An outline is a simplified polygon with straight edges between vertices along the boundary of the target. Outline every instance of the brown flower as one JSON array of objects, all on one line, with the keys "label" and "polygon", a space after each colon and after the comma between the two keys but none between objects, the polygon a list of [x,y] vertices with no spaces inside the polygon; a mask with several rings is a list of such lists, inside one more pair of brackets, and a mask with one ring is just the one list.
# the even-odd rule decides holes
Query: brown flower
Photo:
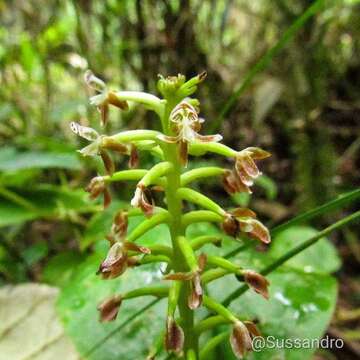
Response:
[{"label": "brown flower", "polygon": [[166,326],[165,343],[165,347],[168,352],[172,351],[178,354],[182,351],[184,344],[184,333],[182,329],[175,321],[172,317],[168,317],[167,319]]},{"label": "brown flower", "polygon": [[107,322],[115,320],[122,302],[122,300],[121,296],[117,295],[118,296],[113,296],[103,301],[103,302],[98,305],[97,309],[100,313],[100,321],[103,322]]},{"label": "brown flower", "polygon": [[234,325],[231,334],[230,339],[230,343],[234,354],[238,359],[242,359],[245,356],[246,352],[251,351],[252,349],[252,342],[250,334],[248,329],[244,323],[240,321],[237,321]]},{"label": "brown flower", "polygon": [[108,119],[109,107],[110,104],[124,110],[128,110],[128,106],[127,101],[119,100],[115,93],[107,88],[106,84],[100,79],[95,76],[90,70],[86,70],[84,78],[86,83],[91,89],[95,90],[97,94],[90,98],[90,103],[96,106],[101,115],[101,124],[105,125]]},{"label": "brown flower", "polygon": [[248,186],[252,186],[254,181],[261,173],[257,167],[255,160],[261,160],[271,156],[271,154],[259,148],[253,147],[249,147],[239,152],[237,156],[236,155],[235,169],[240,179],[244,185]]},{"label": "brown flower", "polygon": [[111,247],[106,257],[99,267],[97,274],[101,274],[103,279],[111,279],[115,278],[119,276],[125,272],[128,266],[128,259],[127,252],[124,248],[123,243],[115,242]]},{"label": "brown flower", "polygon": [[154,208],[154,202],[151,196],[150,190],[147,188],[141,183],[140,182],[137,186],[134,197],[131,201],[131,205],[135,207],[137,207],[141,209],[147,217],[149,217],[153,214]]},{"label": "brown flower", "polygon": [[198,270],[190,272],[180,272],[169,274],[164,277],[165,280],[188,281],[190,282],[190,292],[188,298],[188,304],[189,308],[193,310],[201,306],[203,297],[203,291],[201,281],[201,273],[204,271],[207,259],[206,254],[202,253],[198,259]]},{"label": "brown flower", "polygon": [[114,219],[110,232],[107,236],[106,236],[112,246],[115,242],[123,242],[125,238],[127,233],[128,223],[128,215],[127,211],[121,210],[115,215]]},{"label": "brown flower", "polygon": [[245,282],[256,292],[263,296],[265,299],[269,299],[269,292],[268,290],[269,282],[265,277],[258,273],[254,271],[250,270],[245,270],[243,273]]},{"label": "brown flower", "polygon": [[256,215],[254,212],[249,209],[245,208],[239,208],[230,212],[226,215],[224,220],[222,224],[222,227],[225,233],[233,237],[238,237],[241,232],[246,233],[246,235],[252,238],[259,240],[264,243],[267,244],[271,242],[271,237],[269,232],[267,228],[259,221],[255,219]]},{"label": "brown flower", "polygon": [[179,144],[179,149],[180,159],[183,165],[187,166],[188,150],[188,144],[192,142],[217,142],[222,139],[222,135],[214,135],[204,136],[197,133],[201,130],[201,125],[204,121],[204,119],[198,117],[198,113],[194,106],[192,105],[185,99],[176,106],[172,111],[170,115],[170,119],[173,132],[177,135],[173,136],[159,135],[159,139],[169,143],[175,143]]},{"label": "brown flower", "polygon": [[95,199],[102,194],[103,194],[104,198],[103,205],[104,203],[104,208],[108,207],[110,205],[111,201],[111,195],[107,187],[103,177],[99,176],[93,178],[88,185],[85,190],[90,193],[90,199]]},{"label": "brown flower", "polygon": [[232,195],[239,192],[249,193],[253,193],[252,192],[249,187],[242,182],[238,174],[235,170],[227,170],[224,175],[223,178],[222,182],[225,190],[226,190],[228,194]]},{"label": "brown flower", "polygon": [[152,252],[148,248],[141,246],[136,245],[135,243],[131,242],[123,241],[125,242],[115,242],[111,247],[106,257],[100,265],[97,274],[101,274],[103,279],[112,279],[117,277],[123,274],[126,270],[129,267],[137,265],[137,260],[133,258],[128,256],[128,251],[132,251],[137,252],[144,254],[149,254]]}]

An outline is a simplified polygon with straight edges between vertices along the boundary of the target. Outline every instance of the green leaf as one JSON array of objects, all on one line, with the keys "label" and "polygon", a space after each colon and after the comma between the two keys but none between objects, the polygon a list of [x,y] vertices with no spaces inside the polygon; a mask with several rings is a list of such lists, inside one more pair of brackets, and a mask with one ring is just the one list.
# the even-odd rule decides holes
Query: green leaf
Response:
[{"label": "green leaf", "polygon": [[43,270],[42,275],[42,281],[57,286],[61,287],[65,285],[71,278],[77,266],[81,264],[84,260],[84,256],[74,251],[67,251],[59,254],[51,258],[46,265]]},{"label": "green leaf", "polygon": [[0,171],[17,171],[25,169],[42,168],[59,168],[75,170],[81,169],[81,164],[76,153],[63,153],[51,152],[35,151],[19,152],[14,148],[8,148],[0,149]]},{"label": "green leaf", "polygon": [[[330,273],[337,271],[341,267],[341,262],[336,250],[332,243],[326,238],[322,238],[315,244],[309,248],[303,251],[288,261],[287,265],[301,270]],[[308,239],[316,235],[318,231],[310,227],[304,226],[294,226],[280,233],[275,237],[273,242],[267,255],[273,258],[277,258],[284,254],[288,250],[302,243]]]},{"label": "green leaf", "polygon": [[[143,305],[149,303],[149,298],[142,298],[125,301],[122,305],[117,320],[111,323],[99,323],[98,318],[97,305],[108,296],[116,293],[120,293],[152,283],[158,282],[162,275],[155,266],[145,266],[141,268],[130,269],[119,278],[112,280],[103,280],[95,273],[109,246],[104,241],[97,245],[97,251],[85,261],[82,265],[77,268],[73,278],[63,290],[60,296],[58,304],[58,310],[63,320],[67,332],[73,340],[78,350],[86,359],[107,360],[120,359],[125,360],[142,359],[146,357],[149,348],[160,331],[164,329],[165,319],[165,303],[161,302],[144,313],[119,332],[115,332],[108,340],[102,341],[126,318],[137,312]],[[100,341],[100,345],[94,347]]]},{"label": "green leaf", "polygon": [[[231,308],[234,312],[246,318],[258,320],[260,330],[264,336],[272,336],[276,339],[318,339],[322,337],[331,319],[336,304],[337,290],[336,280],[329,275],[316,273],[309,274],[287,268],[283,268],[269,275],[270,287],[270,299],[266,300],[251,290],[232,303]],[[273,349],[270,344],[268,348],[253,353],[246,358],[250,359],[263,360],[274,359],[301,360],[309,359],[315,349]],[[226,280],[219,280],[217,285],[210,290],[215,294],[224,294],[238,285],[233,277]],[[235,359],[227,345],[225,359]]]},{"label": "green leaf", "polygon": [[23,206],[22,204],[11,199],[0,197],[0,227],[11,225],[42,217],[50,217],[65,218],[76,212],[82,213],[91,211],[94,206],[89,202],[87,193],[82,190],[78,190],[49,185],[40,185],[33,189],[23,190],[15,195],[25,200],[32,206],[31,208]]},{"label": "green leaf", "polygon": [[28,265],[32,265],[47,256],[48,252],[48,246],[46,242],[40,242],[32,245],[26,248],[22,253],[23,257]]}]

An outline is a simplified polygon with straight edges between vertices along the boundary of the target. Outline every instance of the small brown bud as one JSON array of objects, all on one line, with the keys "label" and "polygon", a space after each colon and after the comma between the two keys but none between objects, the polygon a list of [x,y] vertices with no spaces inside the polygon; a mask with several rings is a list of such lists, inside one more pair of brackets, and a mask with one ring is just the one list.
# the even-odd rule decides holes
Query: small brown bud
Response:
[{"label": "small brown bud", "polygon": [[240,321],[238,321],[234,324],[230,338],[230,343],[234,354],[238,359],[242,359],[245,355],[247,351],[251,351],[252,349],[252,343],[251,339],[250,334],[246,326]]},{"label": "small brown bud", "polygon": [[269,299],[269,295],[268,288],[269,283],[267,279],[265,277],[258,273],[254,271],[250,270],[245,270],[243,273],[245,282],[256,292],[263,296],[265,299]]},{"label": "small brown bud", "polygon": [[101,274],[103,279],[112,279],[118,277],[126,271],[128,264],[128,259],[126,251],[125,252],[121,243],[116,242],[110,249],[106,257],[99,267],[97,274]]},{"label": "small brown bud", "polygon": [[182,351],[184,344],[184,333],[182,329],[179,325],[177,325],[175,321],[172,317],[168,317],[167,320],[166,325],[165,346],[165,347],[168,352],[172,351],[178,354]]},{"label": "small brown bud", "polygon": [[100,313],[100,321],[103,322],[107,322],[115,320],[122,302],[122,300],[121,296],[113,296],[100,303],[97,308]]},{"label": "small brown bud", "polygon": [[196,272],[191,280],[190,285],[190,293],[188,299],[188,307],[193,310],[198,308],[201,306],[203,297],[203,291],[201,283],[200,273]]},{"label": "small brown bud", "polygon": [[111,195],[108,189],[107,188],[103,177],[99,176],[93,178],[88,185],[85,190],[90,193],[90,199],[96,199],[99,195],[103,194],[104,196],[104,208],[106,208],[111,202]]}]

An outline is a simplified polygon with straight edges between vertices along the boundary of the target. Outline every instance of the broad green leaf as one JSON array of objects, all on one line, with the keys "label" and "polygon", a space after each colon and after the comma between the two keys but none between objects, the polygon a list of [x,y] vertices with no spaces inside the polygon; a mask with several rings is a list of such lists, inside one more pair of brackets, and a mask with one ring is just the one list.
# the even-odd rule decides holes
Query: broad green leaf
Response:
[{"label": "broad green leaf", "polygon": [[52,217],[65,218],[74,214],[74,212],[88,212],[92,210],[94,206],[89,202],[87,193],[82,190],[74,190],[48,185],[42,185],[30,190],[22,191],[16,194],[28,202],[33,208],[24,207],[20,204],[8,199],[1,197],[0,200],[0,227],[11,225],[42,217]]},{"label": "broad green leaf", "polygon": [[42,281],[43,281],[49,284],[61,287],[65,285],[71,278],[78,265],[79,265],[84,261],[84,256],[74,251],[66,251],[58,254],[50,259],[44,268],[42,272]]},{"label": "broad green leaf", "polygon": [[[318,339],[322,337],[330,321],[336,304],[337,290],[336,280],[329,275],[314,273],[310,274],[288,268],[283,268],[268,276],[270,283],[270,299],[266,300],[251,290],[232,303],[230,307],[232,311],[246,318],[258,320],[260,330],[264,336],[272,336],[276,339]],[[248,355],[246,359],[263,360],[285,359],[290,360],[304,360],[309,358],[316,349],[272,349],[270,343],[269,348]],[[226,294],[238,285],[234,277],[229,277],[225,280],[218,280],[216,284],[212,285],[211,292],[214,296],[218,294]],[[235,359],[227,345],[226,347],[226,359]]]},{"label": "broad green leaf", "polygon": [[58,304],[58,310],[63,320],[67,332],[75,343],[80,354],[87,359],[95,360],[111,360],[116,359],[129,360],[146,358],[147,352],[158,334],[163,330],[165,322],[165,303],[161,302],[147,311],[121,331],[117,332],[105,342],[101,341],[117,327],[121,321],[130,316],[151,300],[147,297],[123,302],[117,320],[111,323],[100,323],[98,319],[97,304],[107,297],[116,293],[121,293],[145,285],[157,283],[162,276],[157,266],[148,266],[128,270],[119,278],[111,280],[103,280],[95,274],[100,263],[104,257],[108,248],[107,244],[103,242],[97,245],[97,251],[78,267],[72,279],[62,291]]},{"label": "broad green leaf", "polygon": [[58,294],[58,289],[38,284],[24,284],[16,286],[6,286],[0,289],[0,360],[21,360],[28,359],[41,360],[54,359],[81,360],[70,339],[64,333],[63,327],[58,319],[55,310],[55,301]]},{"label": "broad green leaf", "polygon": [[77,170],[81,169],[81,164],[76,153],[61,153],[53,152],[35,151],[19,152],[14,148],[4,148],[0,150],[0,171],[16,171],[25,169],[40,168],[59,168]]},{"label": "broad green leaf", "polygon": [[[324,238],[319,240],[316,244],[305,250],[288,261],[286,265],[309,272],[313,271],[320,272],[331,273],[339,269],[341,265],[340,259],[334,246],[327,238]],[[302,243],[308,239],[314,236],[318,233],[315,229],[305,226],[294,226],[280,233],[275,237],[273,242],[267,255],[268,255],[276,259],[290,249]]]}]

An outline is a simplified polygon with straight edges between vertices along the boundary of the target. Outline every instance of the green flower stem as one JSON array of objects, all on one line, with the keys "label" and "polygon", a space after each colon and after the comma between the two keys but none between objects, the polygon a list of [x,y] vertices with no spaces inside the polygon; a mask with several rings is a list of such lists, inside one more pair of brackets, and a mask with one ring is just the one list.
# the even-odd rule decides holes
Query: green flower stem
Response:
[{"label": "green flower stem", "polygon": [[147,187],[148,186],[155,183],[163,176],[167,174],[172,171],[174,165],[170,162],[166,161],[167,162],[162,162],[155,165],[149,170],[148,170],[144,176],[140,181],[143,185]]},{"label": "green flower stem", "polygon": [[108,137],[111,139],[117,141],[121,143],[132,142],[142,140],[152,140],[157,142],[157,136],[162,133],[152,130],[127,130],[129,131],[124,131]]},{"label": "green flower stem", "polygon": [[229,331],[224,331],[226,332],[222,332],[209,340],[202,348],[200,352],[199,359],[201,360],[205,360],[209,359],[210,355],[216,347],[226,340],[229,336]]},{"label": "green flower stem", "polygon": [[168,303],[168,316],[173,317],[174,317],[175,312],[178,305],[179,298],[180,294],[180,291],[182,287],[182,282],[180,281],[173,281],[171,286],[169,290]]},{"label": "green flower stem", "polygon": [[[166,201],[168,206],[168,210],[171,215],[169,223],[169,228],[172,241],[173,255],[173,267],[175,272],[187,272],[187,266],[182,254],[178,241],[185,233],[182,222],[182,200],[175,195],[180,186],[181,166],[177,144],[160,143],[164,154],[164,160],[172,163],[174,167],[172,172],[166,175],[168,185],[165,190]],[[188,284],[185,284],[180,291],[178,305],[182,328],[184,332],[184,353],[186,354],[189,349],[193,349],[198,354],[198,339],[193,332],[194,322],[194,314],[192,310],[187,307],[187,300],[190,289]],[[167,99],[166,107],[161,120],[163,131],[166,135],[174,135],[170,127],[169,115],[176,103],[176,99]]]},{"label": "green flower stem", "polygon": [[188,171],[185,173],[181,175],[181,186],[183,187],[196,180],[209,177],[220,176],[224,174],[226,170],[222,168],[218,167],[204,167],[196,169],[195,169]]},{"label": "green flower stem", "polygon": [[142,177],[146,175],[147,171],[148,170],[142,169],[135,169],[131,170],[124,170],[116,172],[114,172],[110,177],[109,175],[103,176],[104,181],[106,182],[127,181],[133,180],[137,181],[141,179]]},{"label": "green flower stem", "polygon": [[152,255],[164,255],[170,258],[172,257],[172,248],[166,245],[154,244],[155,245],[148,246],[146,247],[150,249]]},{"label": "green flower stem", "polygon": [[197,356],[194,350],[195,349],[189,349],[186,353],[186,360],[197,360]]},{"label": "green flower stem", "polygon": [[220,315],[226,319],[230,322],[234,323],[239,320],[233,315],[231,311],[230,311],[224,306],[206,295],[204,295],[203,298],[203,305],[213,312],[215,312]]},{"label": "green flower stem", "polygon": [[162,209],[164,210],[158,214],[154,214],[151,218],[145,220],[135,228],[127,238],[127,241],[131,242],[136,240],[145,233],[156,226],[163,223],[167,223],[170,221],[171,217],[167,210]]},{"label": "green flower stem", "polygon": [[169,288],[164,286],[154,286],[150,287],[145,287],[133,290],[121,295],[121,298],[124,300],[140,297],[145,296],[152,296],[160,298],[167,297],[169,293]]},{"label": "green flower stem", "polygon": [[145,264],[161,262],[168,263],[170,263],[170,258],[164,255],[145,255],[142,259],[138,260],[141,265]]},{"label": "green flower stem", "polygon": [[180,249],[185,260],[190,270],[194,272],[199,270],[198,269],[198,265],[196,257],[194,252],[193,249],[190,244],[184,236],[180,236],[177,241]]},{"label": "green flower stem", "polygon": [[211,211],[203,210],[199,210],[197,211],[192,211],[187,213],[182,216],[182,226],[185,228],[190,225],[194,223],[205,222],[222,222],[223,220],[223,216],[221,216]]},{"label": "green flower stem", "polygon": [[190,241],[191,246],[194,251],[195,251],[207,244],[212,244],[218,247],[220,247],[222,242],[222,238],[220,236],[216,235],[204,235],[195,238]]},{"label": "green flower stem", "polygon": [[204,272],[201,276],[201,280],[203,284],[209,283],[233,272],[223,268],[217,268],[215,269],[210,269]]},{"label": "green flower stem", "polygon": [[179,198],[196,204],[219,215],[220,216],[225,216],[226,214],[225,210],[224,210],[216,203],[212,200],[210,199],[206,196],[194,190],[187,188],[179,188],[176,193]]},{"label": "green flower stem", "polygon": [[164,109],[164,101],[155,96],[154,95],[143,92],[133,91],[116,91],[118,92],[114,92],[114,94],[119,100],[126,101],[131,101],[142,104],[153,110],[158,114],[160,115]]},{"label": "green flower stem", "polygon": [[196,327],[195,325],[195,330],[198,335],[199,335],[204,332],[214,328],[220,325],[228,324],[233,322],[221,315],[215,315],[207,318],[197,323]]},{"label": "green flower stem", "polygon": [[238,152],[225,145],[220,143],[210,142],[204,143],[206,142],[200,143],[202,142],[198,142],[194,143],[191,143],[189,147],[189,154],[196,156],[201,156],[208,152],[210,152],[218,154],[227,157],[234,157],[236,156]]},{"label": "green flower stem", "polygon": [[[321,231],[316,235],[299,245],[290,250],[282,256],[266,267],[259,273],[265,276],[275,270],[287,261],[309,247],[314,244],[320,239],[326,236],[335,230],[339,229],[343,227],[349,223],[356,220],[360,217],[360,210],[342,219]],[[228,306],[248,289],[248,285],[244,284],[236,290],[229,295],[222,303],[224,306]]]},{"label": "green flower stem", "polygon": [[228,271],[229,272],[240,275],[242,274],[241,269],[242,268],[238,266],[227,260],[222,257],[218,256],[208,255],[207,258],[207,264],[222,268],[223,269]]}]

